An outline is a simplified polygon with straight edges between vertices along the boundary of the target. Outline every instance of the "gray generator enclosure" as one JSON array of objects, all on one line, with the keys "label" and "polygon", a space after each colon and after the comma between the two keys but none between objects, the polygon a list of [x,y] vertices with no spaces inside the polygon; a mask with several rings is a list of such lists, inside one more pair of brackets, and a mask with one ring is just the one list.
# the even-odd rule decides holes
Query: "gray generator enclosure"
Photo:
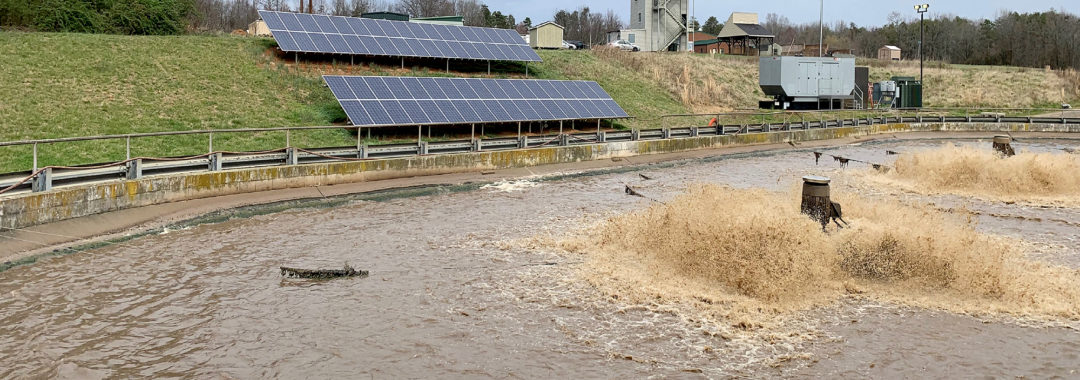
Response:
[{"label": "gray generator enclosure", "polygon": [[842,108],[844,100],[854,99],[852,94],[855,87],[855,59],[851,57],[803,57],[787,56],[761,57],[759,62],[759,83],[764,93],[774,99],[770,108],[799,108],[803,109],[834,108]]}]

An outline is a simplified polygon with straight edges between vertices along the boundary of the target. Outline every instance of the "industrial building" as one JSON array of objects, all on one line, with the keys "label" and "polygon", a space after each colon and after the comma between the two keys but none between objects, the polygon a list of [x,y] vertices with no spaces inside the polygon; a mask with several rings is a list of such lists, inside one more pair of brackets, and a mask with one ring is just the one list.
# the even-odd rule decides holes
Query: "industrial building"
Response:
[{"label": "industrial building", "polygon": [[564,35],[564,27],[553,22],[548,21],[530,28],[528,42],[531,47],[535,49],[561,49]]},{"label": "industrial building", "polygon": [[687,15],[689,7],[689,0],[630,0],[631,16],[629,28],[608,34],[608,43],[617,40],[624,40],[636,45],[643,51],[688,51],[690,46],[687,37],[688,32],[687,21]]}]

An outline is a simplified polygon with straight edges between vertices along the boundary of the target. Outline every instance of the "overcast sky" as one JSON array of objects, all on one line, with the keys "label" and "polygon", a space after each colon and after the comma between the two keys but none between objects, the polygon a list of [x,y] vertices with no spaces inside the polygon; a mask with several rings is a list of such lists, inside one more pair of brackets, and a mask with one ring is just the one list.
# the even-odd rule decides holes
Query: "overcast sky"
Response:
[{"label": "overcast sky", "polygon": [[[1051,9],[1080,12],[1080,3],[1075,0],[1034,0],[1016,1],[994,0],[959,0],[937,1],[917,0],[903,1],[843,0],[825,0],[825,16],[826,23],[842,20],[864,26],[885,24],[889,13],[896,11],[905,16],[918,17],[912,6],[917,3],[931,3],[929,16],[944,14],[956,15],[968,18],[994,18],[999,11],[1008,10],[1024,12],[1043,11]],[[781,0],[747,1],[702,0],[696,2],[696,17],[703,23],[710,16],[715,16],[723,23],[732,11],[757,12],[762,19],[769,13],[777,13],[797,23],[817,23],[819,11],[819,0]],[[575,9],[583,5],[589,6],[592,11],[604,11],[611,9],[617,12],[625,23],[629,20],[629,0],[485,0],[492,9],[512,13],[518,21],[530,16],[534,24],[549,20],[557,9]]]}]

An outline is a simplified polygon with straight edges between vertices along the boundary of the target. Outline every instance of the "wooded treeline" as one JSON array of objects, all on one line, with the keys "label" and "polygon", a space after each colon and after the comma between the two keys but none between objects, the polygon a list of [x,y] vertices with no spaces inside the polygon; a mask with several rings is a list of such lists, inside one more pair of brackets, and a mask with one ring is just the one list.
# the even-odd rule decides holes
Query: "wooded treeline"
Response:
[{"label": "wooded treeline", "polygon": [[[1053,11],[1030,13],[1003,12],[993,20],[971,20],[956,16],[944,15],[926,19],[923,52],[925,59],[961,64],[1000,65],[1063,68],[1080,68],[1080,20],[1076,15]],[[838,22],[825,26],[825,43],[832,49],[850,48],[855,55],[876,58],[877,50],[886,44],[901,47],[903,59],[918,59],[918,47],[920,23],[918,18],[904,18],[895,13],[890,15],[886,25],[878,27],[861,27],[852,23]],[[796,25],[780,15],[768,14],[762,24],[776,35],[776,42],[783,45],[796,44],[817,44],[819,39],[818,23]]]},{"label": "wooded treeline", "polygon": [[504,28],[513,28],[518,24],[513,15],[491,10],[486,4],[475,0],[217,0],[0,0],[0,27],[10,27],[41,31],[60,32],[135,34],[178,34],[188,32],[227,32],[247,28],[249,23],[257,19],[259,10],[296,11],[312,9],[314,13],[357,17],[363,13],[375,11],[392,11],[407,14],[413,17],[427,17],[453,15],[462,15],[465,25]]},{"label": "wooded treeline", "polygon": [[606,43],[606,32],[623,29],[623,22],[613,10],[608,10],[604,13],[592,12],[589,7],[584,6],[576,10],[571,11],[565,10],[560,10],[555,13],[552,21],[564,27],[564,40],[581,41],[591,46]]}]

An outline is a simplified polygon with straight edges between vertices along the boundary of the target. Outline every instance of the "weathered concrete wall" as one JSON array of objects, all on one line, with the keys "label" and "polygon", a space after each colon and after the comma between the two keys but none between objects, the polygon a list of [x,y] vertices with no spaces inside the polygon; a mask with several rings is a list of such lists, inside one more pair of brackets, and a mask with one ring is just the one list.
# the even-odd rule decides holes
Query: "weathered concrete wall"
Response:
[{"label": "weathered concrete wall", "polygon": [[428,175],[522,167],[614,158],[646,154],[668,153],[735,145],[749,145],[832,139],[860,135],[914,131],[997,131],[1080,132],[1080,125],[1034,124],[1017,124],[926,123],[922,124],[883,124],[866,126],[657,140],[618,142],[603,144],[532,149],[423,156],[363,161],[310,164],[148,177],[136,180],[63,187],[45,192],[22,194],[0,199],[0,227],[19,228],[116,210],[182,200],[286,188],[305,187]]}]

